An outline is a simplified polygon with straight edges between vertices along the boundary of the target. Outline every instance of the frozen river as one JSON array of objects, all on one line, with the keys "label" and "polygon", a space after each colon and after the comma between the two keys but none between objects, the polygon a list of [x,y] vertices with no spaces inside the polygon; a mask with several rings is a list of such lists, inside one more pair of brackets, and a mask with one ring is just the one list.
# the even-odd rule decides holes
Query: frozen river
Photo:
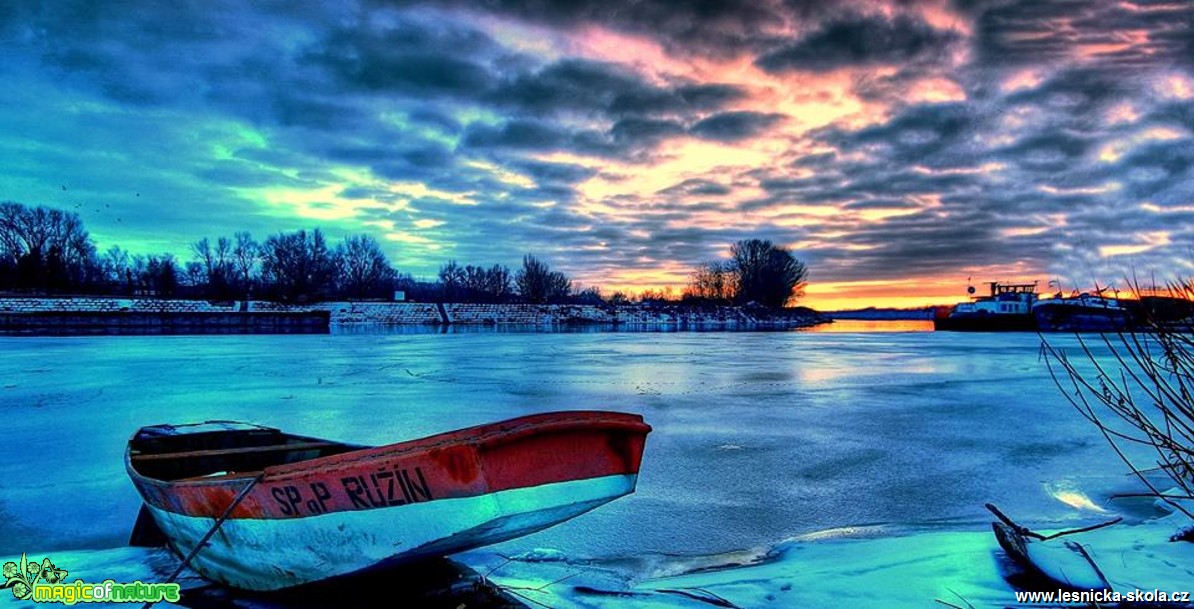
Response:
[{"label": "frozen river", "polygon": [[367,334],[276,336],[0,338],[0,407],[4,424],[0,505],[0,555],[30,550],[114,547],[125,542],[139,502],[120,462],[125,441],[141,425],[219,419],[249,420],[293,432],[363,443],[386,443],[529,413],[561,409],[611,409],[641,413],[652,426],[637,493],[562,526],[506,545],[557,547],[574,556],[605,557],[651,552],[702,554],[765,545],[812,531],[858,524],[981,526],[987,521],[982,502],[993,501],[1031,522],[1064,519],[1073,511],[1053,497],[1061,487],[1098,495],[1123,484],[1122,469],[1093,430],[1056,392],[1038,355],[1039,339],[1034,334],[876,333],[473,333],[452,334]]},{"label": "frozen river", "polygon": [[0,406],[5,432],[0,447],[0,556],[123,546],[140,502],[121,467],[126,439],[141,425],[221,419],[249,420],[291,432],[376,445],[535,412],[563,409],[610,409],[641,413],[655,429],[648,440],[637,492],[569,522],[496,548],[505,554],[552,547],[575,559],[617,559],[650,555],[701,555],[768,546],[793,537],[840,527],[877,524],[896,531],[982,530],[990,520],[982,504],[990,501],[1027,523],[1061,523],[1088,516],[1064,502],[1088,497],[1096,503],[1131,485],[1098,433],[1058,394],[1039,355],[1040,340],[1035,334],[968,334],[921,332],[794,332],[721,333],[356,333],[329,335],[0,338]]}]

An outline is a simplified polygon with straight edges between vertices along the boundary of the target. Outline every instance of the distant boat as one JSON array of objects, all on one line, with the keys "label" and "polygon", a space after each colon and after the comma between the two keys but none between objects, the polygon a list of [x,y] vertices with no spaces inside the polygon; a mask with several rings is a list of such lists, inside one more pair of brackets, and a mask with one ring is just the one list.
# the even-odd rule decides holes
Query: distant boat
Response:
[{"label": "distant boat", "polygon": [[207,544],[194,553],[190,566],[211,580],[246,590],[275,590],[418,559],[442,556],[519,537],[560,523],[634,491],[649,427],[639,415],[599,411],[573,411],[533,415],[379,447],[368,447],[290,434],[272,428],[231,421],[143,427],[129,440],[125,468],[145,502],[134,538],[144,538],[154,524],[174,551],[186,557],[208,536]]},{"label": "distant boat", "polygon": [[[1035,331],[1036,323],[1031,313],[1033,304],[1037,301],[1036,283],[1013,284],[989,281],[990,291],[988,295],[972,297],[972,301],[958,304],[950,311],[944,312],[934,318],[935,331]],[[972,294],[976,293],[972,285],[968,290]]]},{"label": "distant boat", "polygon": [[1118,299],[1104,297],[1101,290],[1094,293],[1082,293],[1069,297],[1058,296],[1039,300],[1032,306],[1032,312],[1039,330],[1046,332],[1115,332],[1129,329],[1137,325],[1135,317]]}]

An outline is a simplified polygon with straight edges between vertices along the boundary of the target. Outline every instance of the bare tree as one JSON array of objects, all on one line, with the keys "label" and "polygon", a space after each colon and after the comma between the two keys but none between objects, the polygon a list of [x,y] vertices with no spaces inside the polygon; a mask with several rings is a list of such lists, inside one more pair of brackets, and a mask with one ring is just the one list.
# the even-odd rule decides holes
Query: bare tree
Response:
[{"label": "bare tree", "polygon": [[338,274],[338,282],[342,291],[350,297],[361,298],[385,294],[391,287],[395,274],[379,244],[374,238],[368,235],[348,236],[337,246],[335,257]]},{"label": "bare tree", "polygon": [[523,260],[523,265],[516,275],[515,282],[522,297],[530,303],[541,303],[557,301],[566,298],[571,291],[571,280],[561,272],[551,271],[548,265],[528,253]]},{"label": "bare tree", "polygon": [[167,253],[160,256],[150,255],[146,260],[143,283],[154,295],[162,297],[171,297],[175,295],[179,283],[178,278],[178,267],[173,255]]},{"label": "bare tree", "polygon": [[457,262],[453,259],[441,265],[438,275],[441,299],[445,301],[454,301],[459,298],[463,288],[466,277],[464,269],[459,266]]},{"label": "bare tree", "polygon": [[511,273],[509,268],[504,265],[499,264],[495,264],[485,273],[484,292],[492,298],[494,302],[503,302],[509,299],[513,294]]},{"label": "bare tree", "polygon": [[206,273],[201,263],[197,261],[189,261],[184,266],[183,273],[185,284],[193,288],[201,286],[205,282]]},{"label": "bare tree", "polygon": [[737,242],[731,248],[731,262],[736,275],[737,289],[736,300],[743,304],[754,302],[765,306],[782,307],[802,295],[807,282],[807,270],[804,264],[795,258],[788,248],[773,245],[769,240],[750,239]]},{"label": "bare tree", "polygon": [[218,298],[226,298],[232,295],[232,287],[235,274],[232,254],[233,248],[232,241],[226,237],[219,237],[214,245],[209,239],[205,237],[191,244],[191,249],[196,258],[204,267],[206,273],[207,287],[210,296]]},{"label": "bare tree", "polygon": [[462,290],[463,298],[469,301],[486,302],[502,302],[506,300],[512,295],[511,278],[509,269],[503,265],[496,264],[488,269],[480,266],[466,265],[455,274]]},{"label": "bare tree", "polygon": [[128,252],[119,247],[114,245],[107,250],[100,261],[100,265],[104,280],[111,283],[116,284],[127,285],[131,283],[130,270],[130,257]]},{"label": "bare tree", "polygon": [[729,261],[714,261],[699,265],[691,276],[689,285],[685,290],[683,296],[686,300],[695,300],[707,302],[727,304],[734,299],[737,289],[737,278],[733,264]]},{"label": "bare tree", "polygon": [[246,293],[250,290],[253,272],[259,262],[261,250],[260,246],[247,231],[239,231],[234,234],[235,242],[231,250],[232,264],[242,288]]},{"label": "bare tree", "polygon": [[331,286],[335,271],[333,255],[321,231],[316,228],[312,231],[301,230],[291,233],[281,233],[267,238],[262,248],[262,266],[264,277],[280,298],[293,301],[303,301],[322,298]]},{"label": "bare tree", "polygon": [[572,301],[575,303],[590,305],[598,305],[605,304],[605,299],[603,298],[600,286],[590,286],[576,292],[572,297]]},{"label": "bare tree", "polygon": [[[1080,414],[1096,426],[1112,448],[1148,490],[1146,494],[1154,496],[1189,516],[1194,517],[1189,501],[1194,500],[1194,336],[1190,333],[1194,315],[1181,320],[1155,318],[1150,311],[1145,310],[1142,319],[1125,332],[1099,335],[1095,338],[1077,336],[1079,357],[1073,357],[1063,348],[1046,340],[1042,344],[1044,359],[1059,389]],[[1189,315],[1194,297],[1194,286],[1188,281],[1172,283],[1170,299]],[[1158,486],[1144,474],[1150,470],[1160,470],[1178,490],[1172,493]]]},{"label": "bare tree", "polygon": [[35,288],[81,286],[99,278],[99,266],[94,245],[77,214],[47,207],[30,207],[12,201],[0,203],[0,282]]}]

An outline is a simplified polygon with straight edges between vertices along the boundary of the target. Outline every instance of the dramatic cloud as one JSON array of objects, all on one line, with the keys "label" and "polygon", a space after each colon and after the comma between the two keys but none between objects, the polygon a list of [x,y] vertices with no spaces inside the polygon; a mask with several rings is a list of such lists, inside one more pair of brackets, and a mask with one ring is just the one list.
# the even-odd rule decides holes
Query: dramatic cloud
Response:
[{"label": "dramatic cloud", "polygon": [[1194,5],[1152,1],[714,2],[420,2],[361,0],[341,3],[135,2],[118,6],[86,0],[0,5],[1,77],[8,86],[0,123],[0,198],[77,210],[103,249],[115,243],[142,253],[169,250],[186,257],[188,242],[247,229],[258,235],[319,225],[334,238],[361,231],[378,235],[401,270],[428,278],[448,257],[472,264],[515,263],[532,251],[587,284],[630,290],[683,284],[695,264],[726,255],[733,240],[760,236],[791,246],[811,265],[810,304],[828,306],[887,287],[893,302],[951,301],[967,276],[986,279],[1058,279],[1076,286],[1117,282],[1127,273],[1194,273]]},{"label": "dramatic cloud", "polygon": [[769,71],[800,70],[820,72],[849,67],[904,63],[942,54],[950,42],[958,38],[953,32],[937,30],[918,18],[900,15],[890,20],[882,16],[851,16],[845,19],[831,21],[796,42],[764,55],[757,60],[758,65]]},{"label": "dramatic cloud", "polygon": [[691,130],[695,135],[706,138],[726,142],[731,142],[753,137],[764,131],[782,119],[781,115],[745,111],[716,114],[703,119],[694,124]]}]

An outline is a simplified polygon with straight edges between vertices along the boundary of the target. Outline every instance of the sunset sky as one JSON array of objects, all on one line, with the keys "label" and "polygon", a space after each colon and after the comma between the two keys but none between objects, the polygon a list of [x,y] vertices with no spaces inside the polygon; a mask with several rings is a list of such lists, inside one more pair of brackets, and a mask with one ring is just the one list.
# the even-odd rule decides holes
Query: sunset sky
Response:
[{"label": "sunset sky", "polygon": [[172,252],[185,259],[194,240],[248,230],[257,236],[319,226],[334,239],[365,231],[379,238],[397,269],[431,279],[443,261],[518,266],[523,253],[532,252],[580,282],[605,290],[682,287],[696,263],[727,256],[731,242],[759,236],[790,247],[811,269],[807,305],[822,308],[957,302],[968,281],[1059,279],[1067,288],[1118,282],[1129,272],[1166,278],[1194,271],[1194,4],[1180,1],[823,2],[818,0],[513,2],[161,2],[18,0],[1,3],[0,199],[78,211],[101,251],[116,244],[138,253]]}]

